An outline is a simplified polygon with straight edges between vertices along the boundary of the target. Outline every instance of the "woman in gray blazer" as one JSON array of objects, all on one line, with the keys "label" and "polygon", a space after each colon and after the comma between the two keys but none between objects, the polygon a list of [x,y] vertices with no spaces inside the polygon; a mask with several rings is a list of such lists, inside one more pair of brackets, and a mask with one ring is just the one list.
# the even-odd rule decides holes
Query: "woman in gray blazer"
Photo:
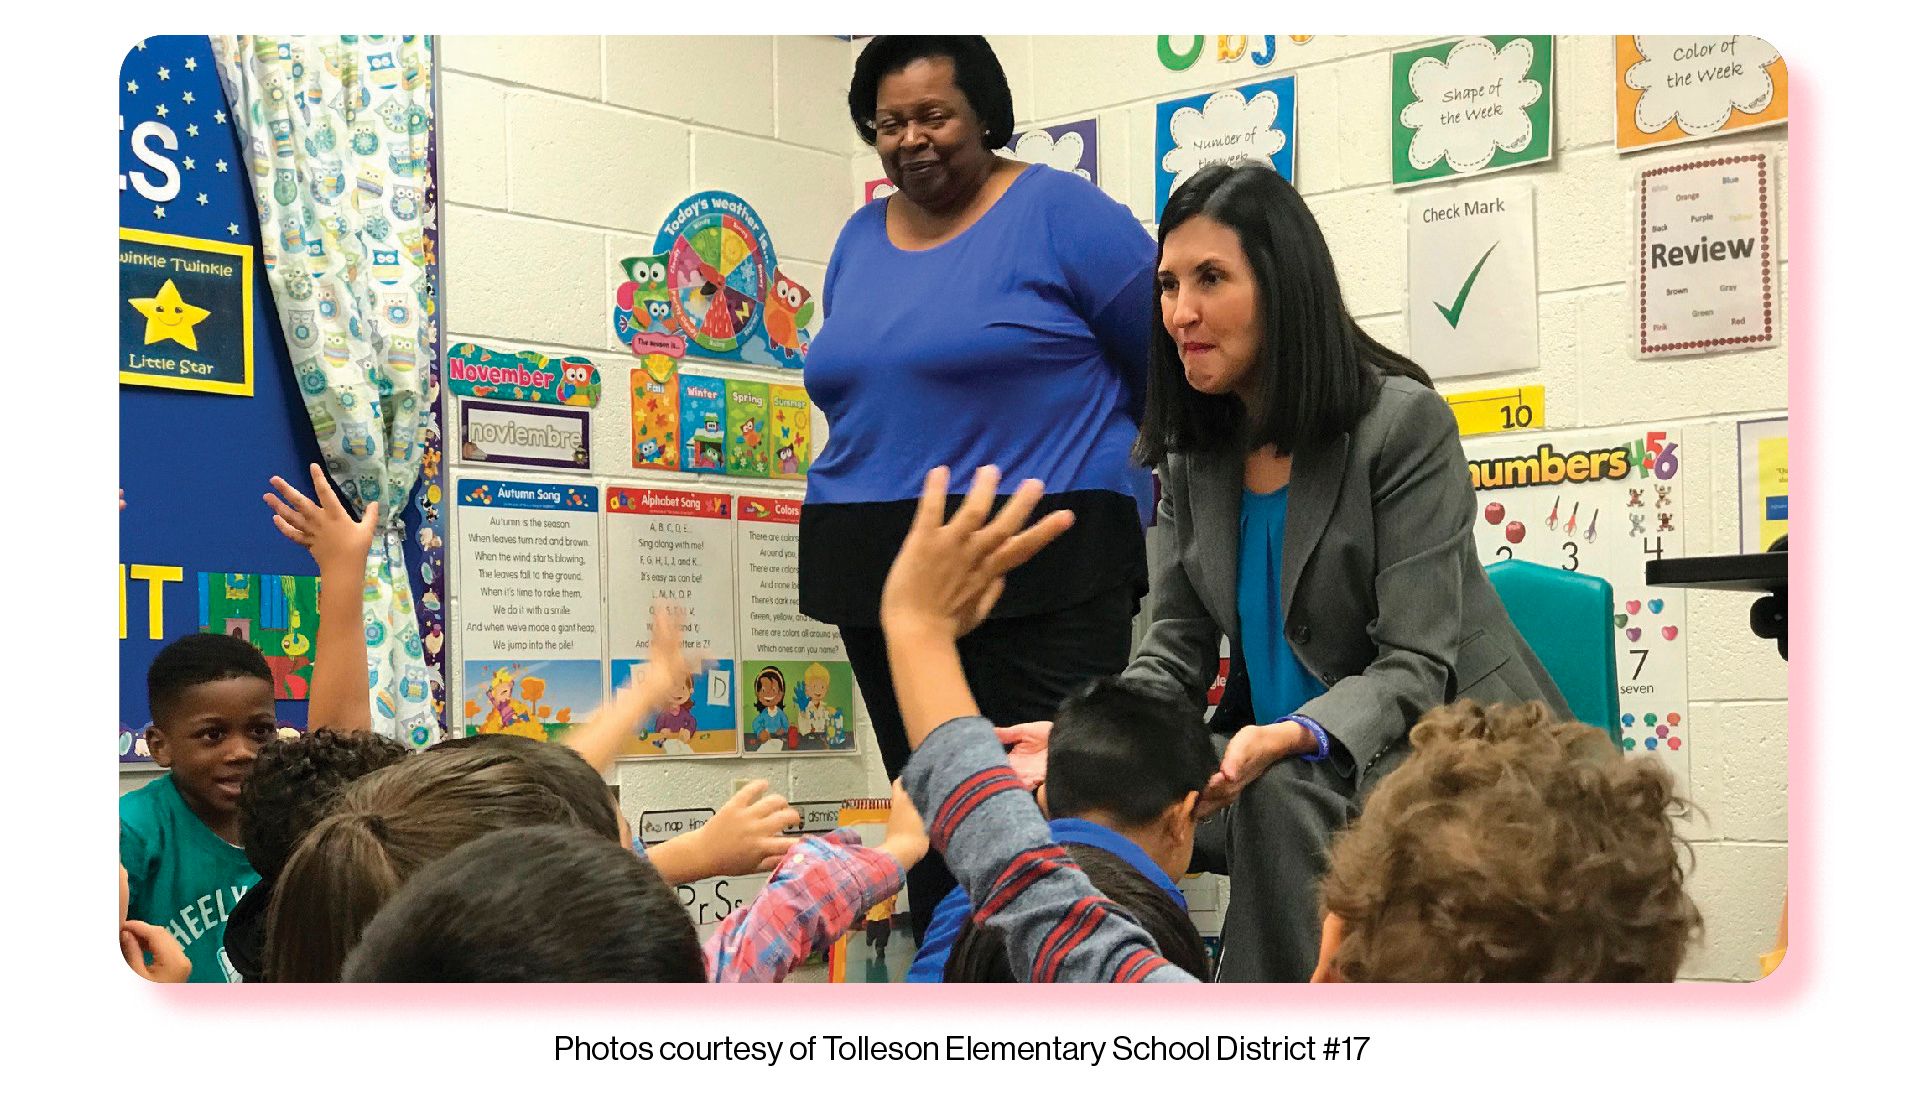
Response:
[{"label": "woman in gray blazer", "polygon": [[1225,165],[1201,170],[1172,195],[1161,220],[1158,280],[1161,329],[1155,336],[1139,458],[1159,469],[1163,490],[1151,545],[1150,623],[1127,674],[1164,683],[1200,702],[1215,676],[1222,638],[1232,647],[1232,677],[1211,727],[1229,738],[1206,800],[1234,804],[1201,847],[1228,863],[1232,886],[1219,979],[1306,979],[1314,967],[1320,919],[1317,892],[1328,841],[1371,787],[1407,754],[1409,729],[1425,711],[1459,698],[1512,703],[1538,699],[1569,715],[1555,686],[1512,624],[1478,560],[1472,536],[1474,496],[1452,412],[1416,364],[1372,340],[1346,312],[1327,244],[1308,208],[1292,187],[1267,165]]}]

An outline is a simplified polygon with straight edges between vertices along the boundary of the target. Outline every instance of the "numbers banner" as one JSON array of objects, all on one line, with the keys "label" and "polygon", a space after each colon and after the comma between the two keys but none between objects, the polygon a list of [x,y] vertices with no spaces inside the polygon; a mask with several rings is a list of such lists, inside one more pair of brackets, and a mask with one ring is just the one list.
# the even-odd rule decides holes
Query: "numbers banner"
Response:
[{"label": "numbers banner", "polygon": [[1547,432],[1478,438],[1468,454],[1470,474],[1481,505],[1475,526],[1479,556],[1487,564],[1514,558],[1601,577],[1612,583],[1621,711],[1617,743],[1627,752],[1659,754],[1672,769],[1681,792],[1689,791],[1687,654],[1688,610],[1684,590],[1648,587],[1643,574],[1646,560],[1684,556],[1685,449],[1674,430]]}]

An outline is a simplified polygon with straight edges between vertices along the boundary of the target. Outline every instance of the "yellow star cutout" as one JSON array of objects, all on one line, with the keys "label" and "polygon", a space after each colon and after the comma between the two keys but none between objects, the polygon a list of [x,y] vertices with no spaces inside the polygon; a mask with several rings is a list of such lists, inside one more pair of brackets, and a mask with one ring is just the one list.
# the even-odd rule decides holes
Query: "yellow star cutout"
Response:
[{"label": "yellow star cutout", "polygon": [[190,350],[197,351],[197,343],[193,328],[211,315],[208,310],[190,305],[183,301],[172,280],[167,280],[154,297],[129,299],[130,304],[146,317],[147,321],[143,344],[152,344],[159,340],[174,340]]}]

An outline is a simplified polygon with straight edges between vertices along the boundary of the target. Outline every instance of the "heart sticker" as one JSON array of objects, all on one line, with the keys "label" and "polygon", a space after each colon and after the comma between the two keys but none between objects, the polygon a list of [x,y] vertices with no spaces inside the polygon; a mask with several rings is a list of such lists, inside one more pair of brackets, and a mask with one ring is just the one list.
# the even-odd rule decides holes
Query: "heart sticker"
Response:
[{"label": "heart sticker", "polygon": [[1622,613],[1618,613],[1614,615],[1614,621],[1617,628],[1622,629],[1627,626],[1628,616]]},{"label": "heart sticker", "polygon": [[1679,629],[1675,626],[1664,626],[1661,630],[1662,637],[1668,641],[1675,640],[1678,634]]},{"label": "heart sticker", "polygon": [[1641,601],[1633,599],[1626,602],[1625,608],[1627,612],[1634,615],[1640,611],[1641,605]]},{"label": "heart sticker", "polygon": [[1625,633],[1630,641],[1635,642],[1639,640],[1641,635],[1641,628],[1628,628]]},{"label": "heart sticker", "polygon": [[1654,614],[1660,614],[1663,610],[1665,602],[1661,599],[1651,599],[1648,603],[1650,611]]}]

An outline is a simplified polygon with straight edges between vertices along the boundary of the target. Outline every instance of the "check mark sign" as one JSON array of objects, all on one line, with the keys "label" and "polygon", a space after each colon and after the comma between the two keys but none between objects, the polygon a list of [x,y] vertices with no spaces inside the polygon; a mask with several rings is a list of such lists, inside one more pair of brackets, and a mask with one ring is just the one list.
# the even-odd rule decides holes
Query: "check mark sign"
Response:
[{"label": "check mark sign", "polygon": [[1464,282],[1457,295],[1453,306],[1447,309],[1440,303],[1432,302],[1453,329],[1457,327],[1468,296],[1481,270],[1489,257],[1494,251],[1497,244],[1493,244],[1483,255]]}]

